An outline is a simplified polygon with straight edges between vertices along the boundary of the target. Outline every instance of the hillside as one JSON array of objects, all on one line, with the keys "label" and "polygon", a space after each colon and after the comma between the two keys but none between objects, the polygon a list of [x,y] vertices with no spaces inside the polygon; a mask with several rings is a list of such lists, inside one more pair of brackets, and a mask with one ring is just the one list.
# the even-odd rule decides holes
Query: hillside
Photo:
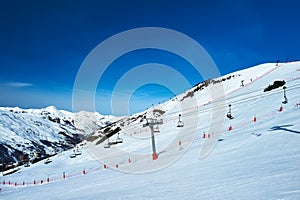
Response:
[{"label": "hillside", "polygon": [[[219,78],[203,82],[169,101],[153,107],[141,113],[126,117],[92,133],[80,145],[81,155],[71,159],[72,150],[62,152],[52,157],[52,162],[46,165],[42,162],[35,163],[29,168],[21,167],[17,173],[1,177],[2,182],[0,195],[8,199],[35,199],[46,198],[61,199],[222,199],[300,199],[299,185],[300,181],[299,167],[300,163],[300,97],[300,62],[273,64],[264,64],[229,74]],[[155,127],[155,141],[158,158],[153,161],[149,126],[144,126],[147,122],[145,118],[153,118],[164,123]],[[287,100],[284,96],[282,85],[269,91],[264,92],[265,88],[277,81],[285,81]],[[110,142],[117,141],[119,136],[124,142],[113,144],[108,148],[103,148]],[[179,114],[185,126],[177,127]],[[226,117],[230,104],[232,119]],[[286,99],[289,103],[283,103]]]},{"label": "hillside", "polygon": [[77,113],[73,113],[66,111],[58,110],[53,106],[49,106],[49,107],[41,109],[3,108],[0,107],[0,143],[1,163],[15,163],[29,158],[27,157],[31,154],[31,159],[35,159],[37,152],[39,158],[44,158],[65,150],[72,148],[77,144],[82,141],[85,136],[113,121],[116,118],[109,116],[103,116],[98,113],[81,112]]}]

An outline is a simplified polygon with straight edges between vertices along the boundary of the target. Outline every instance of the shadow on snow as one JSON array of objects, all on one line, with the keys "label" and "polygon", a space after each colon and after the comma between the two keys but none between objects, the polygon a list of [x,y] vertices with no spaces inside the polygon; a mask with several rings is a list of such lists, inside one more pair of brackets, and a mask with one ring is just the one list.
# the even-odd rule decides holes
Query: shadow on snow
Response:
[{"label": "shadow on snow", "polygon": [[292,133],[300,134],[300,131],[298,131],[286,128],[287,127],[291,127],[295,125],[282,125],[280,126],[273,126],[270,131],[278,131],[278,130],[291,132]]}]

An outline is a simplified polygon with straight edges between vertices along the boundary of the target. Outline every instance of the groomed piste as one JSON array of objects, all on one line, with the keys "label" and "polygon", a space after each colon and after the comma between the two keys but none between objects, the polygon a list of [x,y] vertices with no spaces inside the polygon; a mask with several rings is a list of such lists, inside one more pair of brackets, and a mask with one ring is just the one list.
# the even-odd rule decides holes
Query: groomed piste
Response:
[{"label": "groomed piste", "polygon": [[[300,161],[300,62],[291,62],[287,63],[269,63],[256,66],[215,79],[215,81],[227,79],[216,84],[222,84],[226,95],[213,101],[225,101],[214,108],[207,88],[196,90],[197,86],[174,98],[167,102],[155,106],[135,115],[126,117],[109,126],[121,128],[119,135],[115,134],[110,137],[108,141],[116,141],[117,137],[122,138],[122,142],[104,149],[107,139],[96,145],[100,137],[97,131],[91,135],[98,139],[87,141],[83,141],[80,146],[81,155],[71,158],[72,150],[62,152],[52,157],[50,163],[39,162],[27,167],[22,167],[15,173],[9,175],[1,176],[0,187],[0,199],[158,199],[300,199],[300,175],[299,171]],[[149,127],[142,125],[147,122],[141,120],[143,115],[149,117],[154,110],[164,111],[157,117],[164,122],[158,126],[155,135],[157,158],[153,161]],[[211,140],[217,140],[216,145],[205,158],[200,156],[202,147]],[[285,88],[280,87],[264,93],[264,89],[277,80],[285,80]],[[221,121],[221,133],[210,132],[210,127]],[[223,109],[224,113],[216,118],[211,117],[212,109]],[[181,108],[183,101],[187,104],[191,101],[197,101],[197,106]],[[129,154],[116,154],[112,152],[117,148]],[[101,152],[103,159],[99,159],[95,152]],[[147,173],[133,173],[144,168]],[[167,161],[168,165],[160,166]],[[178,134],[179,129],[183,134]]]}]

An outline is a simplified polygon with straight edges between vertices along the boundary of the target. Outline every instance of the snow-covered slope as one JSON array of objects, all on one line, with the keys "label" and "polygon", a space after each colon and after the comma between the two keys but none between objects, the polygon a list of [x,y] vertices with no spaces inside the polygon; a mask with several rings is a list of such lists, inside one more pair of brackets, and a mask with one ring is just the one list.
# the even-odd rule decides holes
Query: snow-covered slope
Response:
[{"label": "snow-covered slope", "polygon": [[[28,168],[21,168],[18,173],[2,177],[1,197],[8,199],[38,199],[42,198],[65,199],[224,199],[300,199],[300,193],[299,185],[300,181],[299,167],[300,163],[300,62],[279,64],[264,64],[230,74],[220,78],[202,83],[171,100],[139,114],[125,118],[97,131],[81,144],[82,155],[75,158],[69,158],[73,151],[63,152],[53,157],[51,164],[37,163]],[[149,127],[142,127],[146,122],[143,116],[163,119],[163,124],[158,126],[160,131],[155,133],[155,139],[158,156],[158,160],[152,160],[152,152]],[[288,104],[281,104],[284,100],[282,86],[269,92],[262,91],[276,80],[285,80]],[[218,99],[212,99],[208,88],[218,84],[222,84],[225,94],[225,100],[220,92]],[[103,148],[107,142],[105,136],[110,137],[110,141],[115,141],[117,135],[114,133],[119,133],[124,142],[107,148]],[[206,144],[212,144],[215,148],[206,156],[201,158],[201,153]],[[183,128],[177,128],[178,114],[182,114]],[[231,112],[234,118],[230,120],[225,116],[231,103]],[[216,123],[222,127],[220,134],[212,131]],[[213,109],[221,111],[222,115],[211,116]],[[103,170],[105,164],[109,169]],[[216,140],[216,145],[210,142]],[[192,103],[196,101],[196,106]]]},{"label": "snow-covered slope", "polygon": [[24,154],[29,154],[33,152],[39,152],[43,156],[51,155],[63,150],[71,148],[82,140],[84,136],[93,132],[101,127],[106,126],[106,123],[111,122],[116,118],[109,116],[103,116],[98,113],[79,112],[74,114],[68,111],[58,110],[53,106],[51,106],[41,109],[28,109],[0,107],[0,145],[1,159],[2,163],[16,162],[19,161]]}]

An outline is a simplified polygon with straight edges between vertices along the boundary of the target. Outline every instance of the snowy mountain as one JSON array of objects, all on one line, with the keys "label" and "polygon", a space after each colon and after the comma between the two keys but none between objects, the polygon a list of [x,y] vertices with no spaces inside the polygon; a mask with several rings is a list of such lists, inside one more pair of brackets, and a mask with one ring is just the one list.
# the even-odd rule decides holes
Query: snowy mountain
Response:
[{"label": "snowy mountain", "polygon": [[[300,193],[299,187],[300,179],[299,167],[300,163],[300,96],[300,62],[276,64],[272,63],[259,65],[254,67],[229,74],[219,78],[205,81],[169,101],[153,107],[141,113],[121,119],[88,135],[85,141],[79,144],[82,155],[71,158],[73,150],[64,151],[52,157],[52,162],[46,165],[42,162],[35,163],[29,168],[21,167],[18,172],[10,175],[3,176],[0,195],[7,199],[38,199],[42,198],[65,199],[226,199],[300,199]],[[157,159],[153,160],[151,133],[149,126],[152,122],[163,122],[153,125],[155,140]],[[271,88],[268,92],[265,88]]]},{"label": "snowy mountain", "polygon": [[36,109],[6,108],[0,107],[0,142],[1,162],[4,163],[16,162],[24,159],[24,156],[28,157],[30,154],[39,153],[39,157],[46,157],[67,149],[73,148],[77,144],[82,141],[85,135],[89,134],[110,122],[113,122],[115,118],[111,116],[103,116],[98,113],[80,112],[75,114],[67,111],[57,110],[54,106],[50,106],[42,109]]}]

